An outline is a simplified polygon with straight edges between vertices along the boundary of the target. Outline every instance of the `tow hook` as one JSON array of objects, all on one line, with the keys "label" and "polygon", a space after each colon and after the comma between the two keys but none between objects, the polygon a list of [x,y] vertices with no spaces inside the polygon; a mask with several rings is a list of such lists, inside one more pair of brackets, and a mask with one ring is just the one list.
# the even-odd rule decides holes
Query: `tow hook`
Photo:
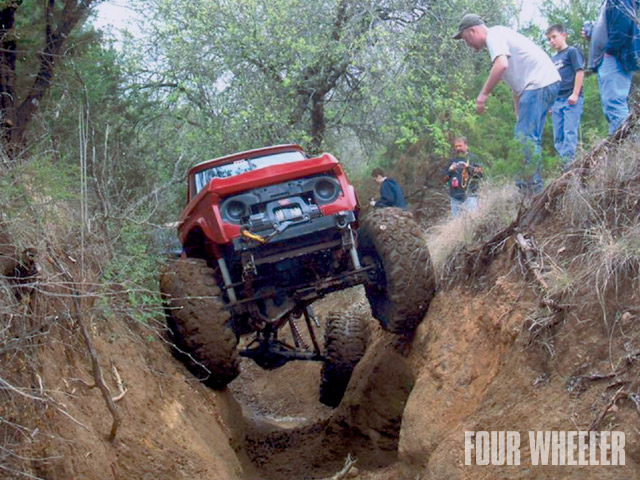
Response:
[{"label": "tow hook", "polygon": [[245,238],[256,241],[261,244],[264,244],[268,242],[268,237],[266,238],[254,233],[253,233],[246,229],[243,229],[241,232],[242,236]]},{"label": "tow hook", "polygon": [[274,231],[266,237],[263,237],[250,231],[247,229],[242,229],[241,233],[243,237],[259,242],[261,244],[265,244],[271,240],[274,236],[282,232],[295,222],[289,221],[285,221],[274,225]]}]

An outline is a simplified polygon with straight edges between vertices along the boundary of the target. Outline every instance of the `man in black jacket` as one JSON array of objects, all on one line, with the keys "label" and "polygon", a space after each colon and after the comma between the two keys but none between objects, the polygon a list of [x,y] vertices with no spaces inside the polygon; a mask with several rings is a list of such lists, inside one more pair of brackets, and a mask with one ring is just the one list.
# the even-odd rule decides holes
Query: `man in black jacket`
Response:
[{"label": "man in black jacket", "polygon": [[401,188],[398,183],[394,180],[385,176],[384,172],[381,168],[377,168],[372,171],[372,176],[376,182],[380,185],[380,199],[377,201],[371,200],[370,204],[376,208],[389,207],[396,207],[405,210],[408,208]]}]

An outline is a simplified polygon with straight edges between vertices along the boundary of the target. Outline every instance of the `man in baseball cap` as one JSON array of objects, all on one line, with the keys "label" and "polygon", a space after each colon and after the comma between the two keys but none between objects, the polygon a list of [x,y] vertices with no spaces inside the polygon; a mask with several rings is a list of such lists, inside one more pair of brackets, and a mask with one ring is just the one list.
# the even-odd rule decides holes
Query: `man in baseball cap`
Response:
[{"label": "man in baseball cap", "polygon": [[452,38],[457,39],[461,39],[463,31],[469,28],[476,26],[485,24],[484,20],[478,15],[474,14],[467,14],[463,16],[458,28],[458,33]]},{"label": "man in baseball cap", "polygon": [[481,16],[474,14],[465,14],[460,22],[455,39],[463,39],[467,45],[478,51],[487,47],[493,65],[476,102],[476,111],[484,114],[487,98],[501,79],[512,89],[517,120],[515,132],[516,137],[523,145],[524,164],[534,168],[523,168],[523,177],[516,181],[517,186],[527,193],[539,193],[543,186],[541,175],[541,143],[547,112],[557,97],[560,80],[558,72],[548,55],[532,41],[515,31],[503,26],[487,27]]}]

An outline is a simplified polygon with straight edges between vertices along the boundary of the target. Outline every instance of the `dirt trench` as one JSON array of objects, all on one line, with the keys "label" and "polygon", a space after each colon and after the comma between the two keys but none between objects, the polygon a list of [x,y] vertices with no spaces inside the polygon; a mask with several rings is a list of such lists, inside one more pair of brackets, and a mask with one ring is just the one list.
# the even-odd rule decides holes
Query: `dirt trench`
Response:
[{"label": "dirt trench", "polygon": [[[126,318],[120,321],[94,320],[91,331],[108,384],[113,388],[112,367],[116,366],[128,392],[117,405],[123,420],[114,443],[105,439],[111,421],[98,391],[85,387],[91,376],[86,352],[73,336],[73,324],[51,305],[32,316],[51,320],[47,328],[51,342],[41,346],[37,354],[39,369],[30,377],[32,393],[50,399],[25,409],[24,399],[14,396],[0,403],[0,417],[19,420],[30,434],[18,454],[30,464],[12,465],[41,479],[146,479],[295,480],[329,478],[342,468],[348,453],[358,459],[356,478],[364,480],[412,480],[529,478],[640,478],[640,443],[638,415],[630,398],[610,403],[620,381],[631,389],[639,382],[634,359],[617,381],[595,380],[640,347],[640,299],[634,288],[621,289],[607,304],[609,318],[620,318],[613,331],[602,322],[602,306],[591,300],[555,322],[545,338],[532,338],[529,326],[540,310],[536,289],[517,266],[512,244],[490,264],[482,279],[439,292],[413,338],[404,340],[382,331],[371,317],[372,341],[364,357],[357,366],[342,403],[334,410],[318,403],[320,364],[309,362],[291,362],[274,371],[265,371],[244,358],[241,375],[222,392],[215,392],[198,383],[172,355],[157,329]],[[597,419],[599,429],[623,429],[627,439],[627,464],[619,468],[591,470],[587,467],[485,467],[464,465],[464,430],[585,430]],[[323,320],[329,312],[364,304],[361,292],[353,291],[332,295],[317,304],[317,312]],[[26,365],[14,361],[4,377],[12,381]]]},{"label": "dirt trench", "polygon": [[[414,337],[405,342],[375,328],[374,341],[358,366],[341,405],[332,411],[316,403],[318,370],[305,372],[293,363],[277,374],[279,379],[255,380],[267,372],[258,372],[246,383],[231,384],[234,396],[247,406],[262,403],[262,412],[248,419],[243,453],[256,471],[252,479],[296,478],[301,479],[327,478],[340,469],[348,452],[359,458],[357,478],[370,480],[533,479],[577,478],[610,479],[640,478],[640,420],[632,399],[615,396],[624,388],[634,391],[640,384],[634,352],[640,350],[639,294],[632,288],[622,288],[610,294],[604,306],[589,295],[589,286],[585,286],[584,302],[556,315],[541,332],[531,326],[546,319],[536,285],[517,265],[517,245],[507,241],[503,252],[496,257],[480,278],[438,293]],[[626,439],[626,464],[614,467],[572,466],[532,466],[528,431],[571,431],[592,429],[624,431]],[[514,466],[464,465],[464,431],[519,431],[523,438],[521,465]],[[563,242],[548,245],[549,250],[574,255]],[[295,412],[294,418],[269,419],[269,412]],[[552,224],[541,227],[539,237],[552,236],[557,226]],[[603,320],[603,307],[607,317],[621,319],[614,326]],[[297,385],[297,393],[276,387],[284,384]]]},{"label": "dirt trench", "polygon": [[[370,317],[371,342],[363,358],[356,368],[342,402],[335,410],[318,402],[321,364],[314,362],[291,362],[276,370],[266,372],[249,360],[243,359],[240,377],[228,387],[234,398],[242,405],[243,417],[242,432],[243,442],[237,450],[245,463],[246,478],[250,480],[266,480],[286,478],[313,479],[329,477],[341,469],[348,454],[358,459],[357,466],[361,471],[359,478],[394,464],[396,460],[403,410],[415,381],[407,356],[408,343],[381,330]],[[334,295],[317,304],[317,313],[323,319],[330,312],[359,302],[358,309],[363,310],[362,292],[356,291]]]}]

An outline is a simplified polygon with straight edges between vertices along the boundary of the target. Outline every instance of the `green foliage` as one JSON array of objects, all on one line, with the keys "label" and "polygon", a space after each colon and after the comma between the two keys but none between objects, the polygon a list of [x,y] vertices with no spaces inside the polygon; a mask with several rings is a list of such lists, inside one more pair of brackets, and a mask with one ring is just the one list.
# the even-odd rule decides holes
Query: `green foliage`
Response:
[{"label": "green foliage", "polygon": [[[393,121],[386,124],[386,131],[393,137],[396,146],[401,152],[418,143],[429,157],[443,158],[449,156],[452,139],[460,135],[467,136],[475,153],[481,153],[482,158],[496,157],[497,150],[504,150],[506,139],[512,137],[512,128],[504,124],[510,113],[500,110],[504,115],[500,121],[494,122],[497,104],[490,103],[489,113],[492,128],[486,128],[487,118],[479,117],[475,112],[475,99],[488,70],[489,63],[485,52],[475,53],[462,42],[452,38],[462,11],[481,13],[489,23],[504,23],[512,5],[510,1],[488,0],[478,0],[452,3],[439,2],[433,6],[432,18],[416,26],[414,30],[408,31],[401,46],[405,51],[405,74],[398,79],[395,86],[386,93]],[[499,141],[485,150],[487,136],[499,136]],[[511,130],[511,135],[505,135],[505,128]],[[389,155],[395,155],[394,150],[389,150]]]},{"label": "green foliage", "polygon": [[585,21],[595,21],[601,4],[601,0],[575,0],[559,2],[555,0],[543,0],[540,10],[543,15],[547,20],[549,25],[558,24],[563,24],[568,34],[568,42],[580,48],[586,53],[588,53],[588,45],[581,35],[582,26]]},{"label": "green foliage", "polygon": [[[118,236],[114,245],[113,257],[107,263],[103,272],[103,280],[108,289],[115,284],[126,290],[129,303],[132,307],[129,313],[135,320],[146,323],[156,320],[160,312],[159,305],[161,305],[160,293],[157,288],[157,284],[162,264],[160,256],[150,254],[147,227],[132,222],[128,222],[120,226]],[[105,304],[105,310],[109,312],[109,305]]]},{"label": "green foliage", "polygon": [[29,180],[29,184],[36,201],[51,202],[74,202],[78,199],[79,169],[75,168],[60,168],[61,164],[52,159],[50,156],[42,155],[31,160],[24,168],[24,174]]}]

